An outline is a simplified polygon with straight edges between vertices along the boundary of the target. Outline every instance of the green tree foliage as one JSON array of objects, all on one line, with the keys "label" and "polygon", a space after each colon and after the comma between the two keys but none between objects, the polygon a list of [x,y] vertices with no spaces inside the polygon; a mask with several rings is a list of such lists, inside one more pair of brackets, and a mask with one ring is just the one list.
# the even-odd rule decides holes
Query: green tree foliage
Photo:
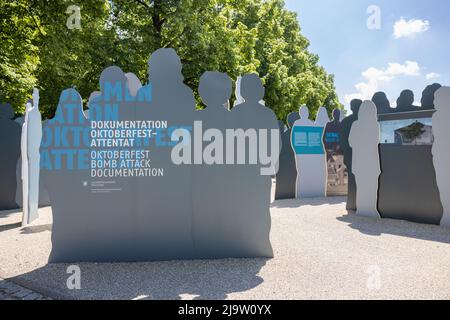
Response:
[{"label": "green tree foliage", "polygon": [[41,90],[41,104],[45,116],[51,116],[55,110],[61,90],[74,86],[86,100],[91,92],[98,89],[98,79],[102,70],[109,65],[117,65],[127,72],[134,72],[142,80],[147,79],[147,61],[150,53],[161,47],[174,47],[182,59],[185,82],[196,92],[201,74],[209,69],[226,72],[234,79],[247,72],[258,72],[266,86],[265,103],[272,108],[280,119],[285,119],[289,112],[298,110],[298,105],[307,104],[313,112],[323,105],[329,110],[340,106],[335,92],[333,76],[329,75],[318,64],[318,57],[308,51],[309,41],[301,35],[296,15],[285,9],[283,0],[102,0],[80,1],[82,30],[68,29],[66,23],[69,16],[65,9],[74,2],[66,0],[18,0],[14,4],[0,0],[1,37],[0,80],[2,98],[12,102],[17,112],[20,113],[31,89],[36,84]]}]

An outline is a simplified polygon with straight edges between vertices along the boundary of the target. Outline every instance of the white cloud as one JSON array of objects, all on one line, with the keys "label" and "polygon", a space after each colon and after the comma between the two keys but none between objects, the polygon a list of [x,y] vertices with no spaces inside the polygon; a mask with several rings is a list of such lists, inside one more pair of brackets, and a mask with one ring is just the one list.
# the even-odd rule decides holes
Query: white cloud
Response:
[{"label": "white cloud", "polygon": [[415,34],[422,33],[430,29],[430,24],[428,20],[414,19],[406,20],[402,17],[400,20],[396,21],[394,25],[394,31],[393,36],[397,39],[404,37],[413,37]]},{"label": "white cloud", "polygon": [[378,91],[379,86],[380,82],[388,82],[393,80],[399,76],[420,76],[421,72],[420,66],[417,62],[413,61],[405,61],[405,64],[395,63],[389,63],[386,69],[379,69],[372,67],[364,71],[362,75],[366,80],[366,82],[360,82],[355,85],[357,92],[345,95],[345,100],[348,104],[352,99],[359,99],[366,100],[371,99],[374,93]]},{"label": "white cloud", "polygon": [[426,79],[429,80],[440,78],[442,76],[439,74],[434,72],[430,72],[432,73],[428,73],[426,76]]}]

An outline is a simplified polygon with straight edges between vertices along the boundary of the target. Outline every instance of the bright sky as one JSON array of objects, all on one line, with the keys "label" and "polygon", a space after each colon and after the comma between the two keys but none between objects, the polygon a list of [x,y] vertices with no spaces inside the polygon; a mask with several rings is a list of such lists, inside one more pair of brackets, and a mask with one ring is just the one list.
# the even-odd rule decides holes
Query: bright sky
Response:
[{"label": "bright sky", "polygon": [[[393,107],[402,89],[410,89],[414,91],[416,101],[420,101],[422,92],[426,85],[437,82],[448,86],[450,82],[450,1],[444,0],[286,0],[286,6],[289,10],[297,12],[302,32],[310,41],[310,50],[320,56],[320,63],[330,73],[335,74],[335,83],[340,100],[348,110],[349,101],[353,98],[370,99],[375,91],[385,91]],[[369,29],[367,25],[368,21],[376,28],[376,21],[372,18],[374,9],[367,13],[370,6],[377,6],[380,11],[380,29]]]}]

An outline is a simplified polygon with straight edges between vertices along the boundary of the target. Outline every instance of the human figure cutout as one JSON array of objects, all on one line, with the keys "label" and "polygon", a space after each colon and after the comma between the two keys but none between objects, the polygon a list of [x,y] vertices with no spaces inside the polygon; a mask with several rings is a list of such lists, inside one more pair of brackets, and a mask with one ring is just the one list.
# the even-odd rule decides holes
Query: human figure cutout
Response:
[{"label": "human figure cutout", "polygon": [[16,170],[17,162],[20,156],[21,144],[21,129],[18,123],[14,121],[14,111],[10,104],[0,104],[0,136],[1,134],[0,144],[0,210],[8,210],[17,208],[16,197],[17,182],[16,181]]},{"label": "human figure cutout", "polygon": [[424,110],[433,110],[434,106],[435,92],[443,86],[437,83],[433,83],[435,84],[429,85],[424,89],[422,93],[421,104],[421,109]]},{"label": "human figure cutout", "polygon": [[344,161],[340,141],[340,133],[342,126],[340,119],[342,113],[338,108],[333,111],[333,117],[332,121],[328,122],[325,128],[323,140],[326,152],[327,170],[327,196],[341,196],[347,194],[347,187]]},{"label": "human figure cutout", "polygon": [[203,144],[203,156],[205,163],[192,167],[192,202],[194,215],[193,228],[193,234],[197,258],[213,257],[230,257],[241,251],[241,245],[244,240],[240,232],[244,230],[236,223],[246,218],[239,216],[240,212],[233,211],[230,207],[231,203],[237,200],[229,197],[229,190],[236,188],[236,181],[230,179],[235,167],[227,165],[223,162],[223,149],[225,133],[227,128],[232,128],[231,112],[224,108],[232,95],[232,81],[226,73],[214,72],[204,72],[199,81],[199,94],[206,108],[196,112],[196,121],[202,121],[202,128],[207,142]]},{"label": "human figure cutout", "polygon": [[358,113],[358,119],[352,125],[349,137],[349,144],[352,149],[352,170],[355,176],[356,186],[356,211],[357,215],[380,218],[377,206],[378,182],[381,171],[380,166],[379,150],[380,130],[377,118],[377,110],[375,104],[371,101],[367,100],[362,103]]},{"label": "human figure cutout", "polygon": [[[95,232],[86,233],[79,246],[84,252],[83,260],[92,255],[97,257],[98,261],[128,261],[136,259],[135,251],[142,250],[138,243],[137,227],[139,223],[135,208],[137,200],[135,179],[115,173],[106,176],[91,175],[88,189],[90,193],[88,198],[92,208],[96,208],[95,217],[98,224]],[[89,116],[91,127],[96,122],[102,121],[109,122],[132,121],[136,120],[135,98],[130,91],[129,80],[121,69],[116,66],[105,68],[100,76],[100,91],[92,93],[89,100]],[[134,146],[134,145],[117,147],[96,145],[91,148],[90,152],[125,152],[129,151],[136,152],[140,150]],[[134,164],[125,163],[121,160],[135,160],[133,156],[120,158],[116,156],[111,158],[103,158],[107,160],[116,160],[118,164],[114,166],[110,165],[104,169],[117,169],[125,172],[134,168]],[[98,163],[94,168],[91,164],[91,171],[101,172],[102,167],[97,167]],[[122,134],[133,130],[119,130]],[[91,245],[87,248],[89,241]],[[112,130],[102,130],[107,132]],[[91,138],[91,142],[96,141]]]},{"label": "human figure cutout", "polygon": [[[296,197],[300,199],[305,198],[324,197],[326,188],[326,177],[324,173],[324,169],[325,163],[323,142],[322,140],[324,127],[316,126],[313,121],[309,119],[309,111],[307,107],[303,106],[299,110],[300,119],[295,122],[292,131],[291,144],[296,156],[297,177],[296,188]],[[318,122],[322,123],[322,119]]]},{"label": "human figure cutout", "polygon": [[[172,150],[177,145],[183,144],[184,137],[180,137],[178,141],[172,141],[174,131],[180,129],[193,130],[193,122],[196,115],[196,102],[192,90],[184,83],[181,60],[174,50],[169,48],[161,48],[152,53],[148,63],[149,84],[138,90],[136,108],[136,119],[143,121],[167,121],[168,128],[155,129],[149,146],[144,147],[151,152],[152,168],[164,170],[164,174],[155,176],[138,178],[136,182],[136,204],[138,227],[137,226],[138,241],[141,245],[142,258],[146,260],[189,259],[194,258],[194,246],[192,232],[193,211],[192,206],[192,167],[188,165],[178,165],[172,161]],[[147,100],[141,98],[150,95],[151,99]],[[186,155],[190,160],[192,155]]]},{"label": "human figure cutout", "polygon": [[24,226],[28,224],[30,212],[29,207],[29,172],[28,141],[28,124],[29,112],[33,107],[31,102],[26,103],[24,122],[22,125],[21,144],[21,173],[22,195],[22,225]]},{"label": "human figure cutout", "polygon": [[378,115],[379,114],[386,114],[391,113],[395,111],[395,109],[391,108],[390,102],[389,101],[385,93],[383,92],[377,92],[373,95],[372,100],[376,106]]},{"label": "human figure cutout", "polygon": [[282,147],[279,159],[279,169],[276,178],[275,200],[292,199],[296,198],[296,187],[297,173],[295,155],[291,145],[291,140],[292,128],[294,124],[300,117],[298,112],[290,113],[287,117],[287,129],[281,132]]},{"label": "human figure cutout", "polygon": [[[83,113],[82,98],[75,89],[66,89],[61,93],[55,116],[45,122],[42,128],[42,138],[40,152],[40,177],[49,194],[53,220],[52,229],[52,250],[48,261],[53,262],[87,261],[95,256],[91,253],[100,245],[92,240],[92,235],[99,231],[103,226],[98,221],[101,206],[96,207],[91,200],[91,194],[88,182],[90,178],[89,164],[90,126]],[[107,246],[102,246],[104,251]]]},{"label": "human figure cutout", "polygon": [[397,100],[397,105],[396,112],[406,112],[419,111],[418,107],[414,106],[414,93],[410,90],[403,90]]},{"label": "human figure cutout", "polygon": [[[252,163],[250,155],[254,149],[250,143],[245,147],[249,151],[244,165],[239,163],[234,166],[232,178],[236,186],[230,192],[230,197],[233,201],[231,212],[240,212],[240,218],[241,224],[239,233],[243,239],[241,252],[248,256],[272,257],[273,254],[269,236],[270,226],[270,194],[272,183],[271,176],[278,172],[278,162],[272,168],[269,164],[261,163]],[[252,129],[259,133],[258,150],[261,155],[261,141],[265,140],[269,157],[278,161],[281,146],[281,140],[277,118],[272,110],[262,104],[265,91],[260,78],[257,74],[247,74],[242,77],[241,84],[241,94],[245,102],[234,107],[231,112],[234,127],[246,131]],[[234,152],[235,156],[243,151],[238,149],[236,144]],[[262,133],[264,129],[268,136]]]},{"label": "human figure cutout", "polygon": [[433,162],[436,174],[437,183],[443,208],[443,215],[440,224],[445,227],[450,228],[450,172],[449,168],[450,160],[450,147],[448,141],[449,141],[450,131],[449,121],[450,117],[450,87],[441,87],[435,92],[434,107],[436,110],[432,117],[432,121],[434,138],[434,143],[432,148]]},{"label": "human figure cutout", "polygon": [[27,187],[27,197],[24,197],[24,209],[27,208],[28,212],[24,210],[24,213],[22,224],[26,225],[32,222],[38,218],[39,197],[40,183],[40,148],[42,136],[42,120],[39,108],[39,91],[36,89],[33,90],[33,104],[32,108],[27,108],[26,122],[23,125],[27,127],[26,132],[26,154],[27,160],[26,162],[27,170],[26,174],[28,175],[27,184],[23,184],[26,189]]},{"label": "human figure cutout", "polygon": [[340,142],[341,146],[344,156],[344,164],[345,164],[348,176],[348,183],[347,202],[346,209],[352,211],[356,211],[356,186],[355,177],[352,170],[352,149],[349,143],[349,136],[351,128],[353,124],[358,118],[358,112],[361,105],[362,101],[358,99],[351,100],[351,106],[352,114],[346,117],[342,122],[342,127],[340,133]]}]

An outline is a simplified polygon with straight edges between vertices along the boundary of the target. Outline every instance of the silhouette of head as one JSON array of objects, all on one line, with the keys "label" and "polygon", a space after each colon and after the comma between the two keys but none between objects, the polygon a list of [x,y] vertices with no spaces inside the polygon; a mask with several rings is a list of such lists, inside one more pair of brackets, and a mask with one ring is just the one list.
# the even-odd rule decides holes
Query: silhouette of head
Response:
[{"label": "silhouette of head", "polygon": [[304,106],[301,106],[299,110],[299,114],[301,119],[305,120],[309,119],[309,111],[308,107]]},{"label": "silhouette of head", "polygon": [[402,108],[406,108],[412,106],[414,102],[414,93],[410,90],[406,90],[402,91],[398,99],[397,100],[397,108],[402,109]]},{"label": "silhouette of head", "polygon": [[327,109],[324,107],[320,107],[318,110],[316,118],[316,122],[321,124],[325,124],[330,121],[329,120]]},{"label": "silhouette of head", "polygon": [[289,128],[292,128],[297,120],[299,119],[299,113],[297,112],[292,112],[288,114],[287,119],[287,123]]},{"label": "silhouette of head", "polygon": [[76,90],[71,88],[62,91],[60,97],[55,116],[54,118],[49,121],[52,123],[58,123],[62,121],[67,124],[72,125],[84,122],[85,118],[82,108],[82,99],[80,95]]},{"label": "silhouette of head", "polygon": [[200,77],[199,89],[199,93],[204,104],[208,106],[222,106],[226,104],[229,100],[231,96],[232,92],[232,82],[230,78],[226,73],[214,72],[206,72]]},{"label": "silhouette of head", "polygon": [[450,109],[450,87],[447,87],[443,86],[438,89],[435,93],[434,104],[435,109],[438,111],[445,111],[445,110],[449,111]]},{"label": "silhouette of head", "polygon": [[[103,95],[105,95],[106,91],[109,90],[114,90],[115,86],[117,82],[121,82],[121,90],[123,94],[128,89],[126,76],[120,68],[115,66],[112,66],[107,68],[101,73],[100,78],[100,88]],[[108,94],[112,93],[113,92],[109,92]]]},{"label": "silhouette of head", "polygon": [[361,105],[358,112],[358,120],[367,121],[377,121],[377,112],[376,105],[370,100],[365,100]]},{"label": "silhouette of head", "polygon": [[14,111],[11,105],[9,104],[1,104],[0,107],[0,119],[5,119],[10,120],[14,118]]},{"label": "silhouette of head", "polygon": [[183,79],[182,72],[182,66],[181,61],[174,49],[170,48],[162,48],[155,51],[151,56],[148,62],[149,70],[149,81],[152,83],[159,83],[182,82],[184,78]]},{"label": "silhouette of head", "polygon": [[422,108],[428,108],[432,109],[434,107],[434,103],[435,95],[436,91],[442,87],[440,84],[436,83],[427,86],[422,93],[421,104]]},{"label": "silhouette of head", "polygon": [[352,111],[354,115],[357,115],[360,107],[362,103],[362,100],[358,99],[355,99],[350,102],[351,108]]},{"label": "silhouette of head", "polygon": [[265,91],[263,86],[261,80],[257,74],[247,74],[242,77],[241,84],[241,95],[246,102],[258,102],[264,98],[264,93]]},{"label": "silhouette of head", "polygon": [[337,122],[335,121],[340,121],[341,114],[341,110],[337,109],[334,109],[332,114],[333,120],[333,121]]},{"label": "silhouette of head", "polygon": [[385,93],[380,91],[381,92],[377,92],[373,95],[372,100],[376,106],[379,113],[380,113],[384,110],[391,108],[390,103]]},{"label": "silhouette of head", "polygon": [[142,86],[142,85],[138,77],[133,73],[126,73],[125,76],[127,79],[127,83],[129,91],[132,96],[136,96],[138,91]]}]

